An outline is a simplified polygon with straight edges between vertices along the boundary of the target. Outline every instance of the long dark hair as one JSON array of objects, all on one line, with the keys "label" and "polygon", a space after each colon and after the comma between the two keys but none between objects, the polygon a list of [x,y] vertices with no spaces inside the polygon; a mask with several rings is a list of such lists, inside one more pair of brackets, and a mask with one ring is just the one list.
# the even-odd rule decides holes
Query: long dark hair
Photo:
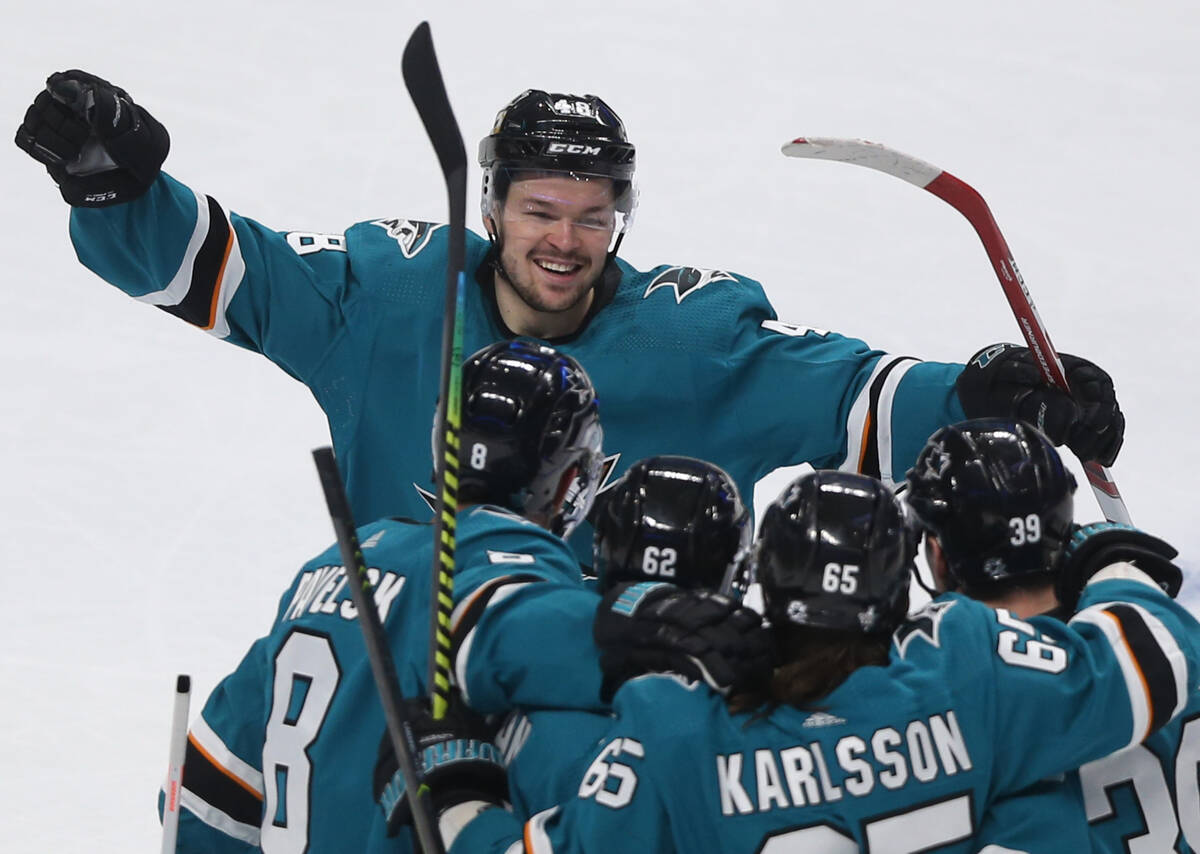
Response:
[{"label": "long dark hair", "polygon": [[729,696],[728,707],[731,713],[758,711],[755,718],[768,716],[776,707],[787,705],[800,709],[817,711],[822,709],[818,702],[838,687],[856,670],[864,666],[884,666],[888,663],[891,638],[889,634],[866,635],[858,633],[784,624],[772,628],[778,660],[783,663],[777,666],[769,684]]}]

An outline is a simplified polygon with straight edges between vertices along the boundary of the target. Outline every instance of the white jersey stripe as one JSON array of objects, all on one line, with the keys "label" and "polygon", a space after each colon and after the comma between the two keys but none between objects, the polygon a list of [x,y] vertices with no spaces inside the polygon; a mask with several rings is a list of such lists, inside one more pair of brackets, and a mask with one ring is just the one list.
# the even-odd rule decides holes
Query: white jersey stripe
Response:
[{"label": "white jersey stripe", "polygon": [[890,488],[895,488],[896,484],[893,478],[892,465],[892,412],[897,389],[903,377],[910,368],[919,363],[915,358],[896,365],[885,379],[879,396],[876,409],[877,425],[877,446],[881,480]]},{"label": "white jersey stripe", "polygon": [[545,829],[545,824],[559,812],[560,807],[555,806],[534,815],[527,822],[525,828],[525,854],[553,854],[553,846]]},{"label": "white jersey stripe", "polygon": [[[1095,609],[1104,609],[1118,605],[1136,612],[1151,634],[1159,650],[1163,655],[1170,667],[1175,687],[1176,702],[1170,713],[1170,718],[1174,718],[1181,713],[1189,700],[1188,683],[1188,668],[1186,656],[1172,634],[1160,620],[1141,606],[1128,602],[1109,602],[1089,607],[1088,611]],[[1131,565],[1123,564],[1140,574],[1144,574]],[[1114,569],[1123,565],[1119,564],[1109,568]]]},{"label": "white jersey stripe", "polygon": [[193,723],[190,730],[190,736],[205,753],[222,768],[255,791],[261,800],[264,782],[262,773],[235,755],[200,715]]},{"label": "white jersey stripe", "polygon": [[257,848],[260,843],[260,828],[236,821],[225,813],[209,804],[184,787],[181,791],[181,805],[204,823],[226,835]]},{"label": "white jersey stripe", "polygon": [[[470,700],[467,679],[467,675],[470,652],[478,622],[474,625],[458,646],[454,663],[454,677],[465,701],[469,704]],[[534,582],[522,581],[501,585],[489,594],[483,611],[502,601],[520,589]]]},{"label": "white jersey stripe", "polygon": [[236,231],[226,215],[228,224],[231,244],[228,258],[223,269],[221,279],[217,286],[218,290],[217,299],[213,316],[213,325],[207,331],[214,336],[221,339],[225,338],[231,333],[226,316],[228,306],[242,283],[246,269]]},{"label": "white jersey stripe", "polygon": [[1140,670],[1125,640],[1117,619],[1102,609],[1111,603],[1092,606],[1078,613],[1070,620],[1070,624],[1081,622],[1093,625],[1100,629],[1109,642],[1125,680],[1133,723],[1127,747],[1140,743],[1147,734],[1150,720],[1150,699]]},{"label": "white jersey stripe", "polygon": [[196,223],[179,267],[170,282],[161,290],[151,292],[135,298],[139,301],[158,306],[171,306],[178,305],[188,293],[192,282],[195,260],[208,234],[210,225],[209,206],[206,197],[193,191],[197,206],[197,216]]},{"label": "white jersey stripe", "polygon": [[846,425],[847,455],[839,466],[840,470],[858,473],[865,430],[869,414],[871,390],[877,378],[894,360],[883,354],[877,361],[871,374],[857,396],[850,410]]}]

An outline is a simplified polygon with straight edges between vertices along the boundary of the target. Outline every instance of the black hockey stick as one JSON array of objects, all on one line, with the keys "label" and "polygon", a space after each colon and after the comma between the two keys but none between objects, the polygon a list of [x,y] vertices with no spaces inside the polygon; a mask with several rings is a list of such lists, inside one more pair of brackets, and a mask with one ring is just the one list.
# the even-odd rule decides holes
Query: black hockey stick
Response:
[{"label": "black hockey stick", "polygon": [[444,854],[444,848],[433,817],[428,788],[424,784],[418,769],[416,748],[410,725],[403,711],[403,698],[389,644],[371,593],[373,586],[369,578],[338,466],[331,447],[322,447],[312,451],[337,538],[352,600],[357,612],[373,677],[382,702],[387,729],[412,806],[413,819],[418,841],[425,854]]},{"label": "black hockey stick", "polygon": [[449,102],[427,22],[422,22],[414,31],[403,52],[402,70],[405,83],[439,160],[447,188],[449,206],[448,245],[439,402],[437,411],[435,461],[438,489],[435,511],[435,535],[432,596],[432,637],[428,687],[433,718],[440,721],[446,713],[450,689],[450,623],[453,601],[460,426],[463,303],[465,252],[466,155],[461,133]]}]

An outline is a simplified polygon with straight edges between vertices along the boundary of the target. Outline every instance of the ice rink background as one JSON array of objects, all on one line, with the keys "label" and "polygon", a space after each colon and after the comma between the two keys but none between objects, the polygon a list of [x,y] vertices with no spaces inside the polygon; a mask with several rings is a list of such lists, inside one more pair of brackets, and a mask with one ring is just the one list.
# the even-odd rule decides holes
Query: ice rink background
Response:
[{"label": "ice rink background", "polygon": [[[471,159],[499,107],[525,87],[599,93],[619,111],[638,147],[641,209],[622,256],[642,269],[664,262],[730,269],[761,279],[783,320],[843,331],[889,351],[959,362],[985,343],[1019,337],[981,247],[966,221],[940,201],[888,176],[848,166],[783,159],[778,146],[798,135],[866,136],[936,163],[980,189],[994,211],[1058,348],[1096,359],[1113,373],[1130,428],[1115,473],[1135,521],[1173,541],[1195,573],[1200,540],[1190,474],[1199,404],[1194,336],[1200,322],[1194,255],[1196,225],[1200,7],[1184,2],[1059,2],[856,4],[656,2],[462,4],[265,2],[188,4],[129,0],[110,7],[65,0],[7,8],[0,61],[0,115],[11,133],[49,72],[79,66],[124,86],[171,130],[170,172],[233,210],[278,228],[336,233],[355,221],[395,214],[440,220],[446,208],[440,172],[399,76],[399,51],[414,25],[428,16]],[[0,160],[0,228],[8,241],[0,299],[4,413],[0,421],[0,549],[9,591],[0,647],[0,836],[7,851],[147,851],[159,844],[153,797],[163,774],[174,674],[193,674],[194,708],[269,622],[278,596],[299,564],[333,539],[308,452],[328,440],[323,419],[306,390],[263,359],[219,342],[109,288],[76,263],[66,233],[67,210],[41,168],[10,145]],[[759,487],[760,508],[786,481],[781,474]],[[1086,488],[1077,501],[1081,520],[1099,516]],[[468,224],[475,228],[478,170],[472,171]]]}]

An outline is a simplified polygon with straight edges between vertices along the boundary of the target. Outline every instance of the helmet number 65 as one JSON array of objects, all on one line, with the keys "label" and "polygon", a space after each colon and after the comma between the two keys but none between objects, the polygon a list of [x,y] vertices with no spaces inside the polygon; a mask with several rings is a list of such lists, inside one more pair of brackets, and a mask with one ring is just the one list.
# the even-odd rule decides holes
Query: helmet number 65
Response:
[{"label": "helmet number 65", "polygon": [[822,580],[822,590],[832,593],[837,592],[851,594],[856,592],[858,583],[857,578],[858,566],[854,565],[831,562],[826,564]]}]

